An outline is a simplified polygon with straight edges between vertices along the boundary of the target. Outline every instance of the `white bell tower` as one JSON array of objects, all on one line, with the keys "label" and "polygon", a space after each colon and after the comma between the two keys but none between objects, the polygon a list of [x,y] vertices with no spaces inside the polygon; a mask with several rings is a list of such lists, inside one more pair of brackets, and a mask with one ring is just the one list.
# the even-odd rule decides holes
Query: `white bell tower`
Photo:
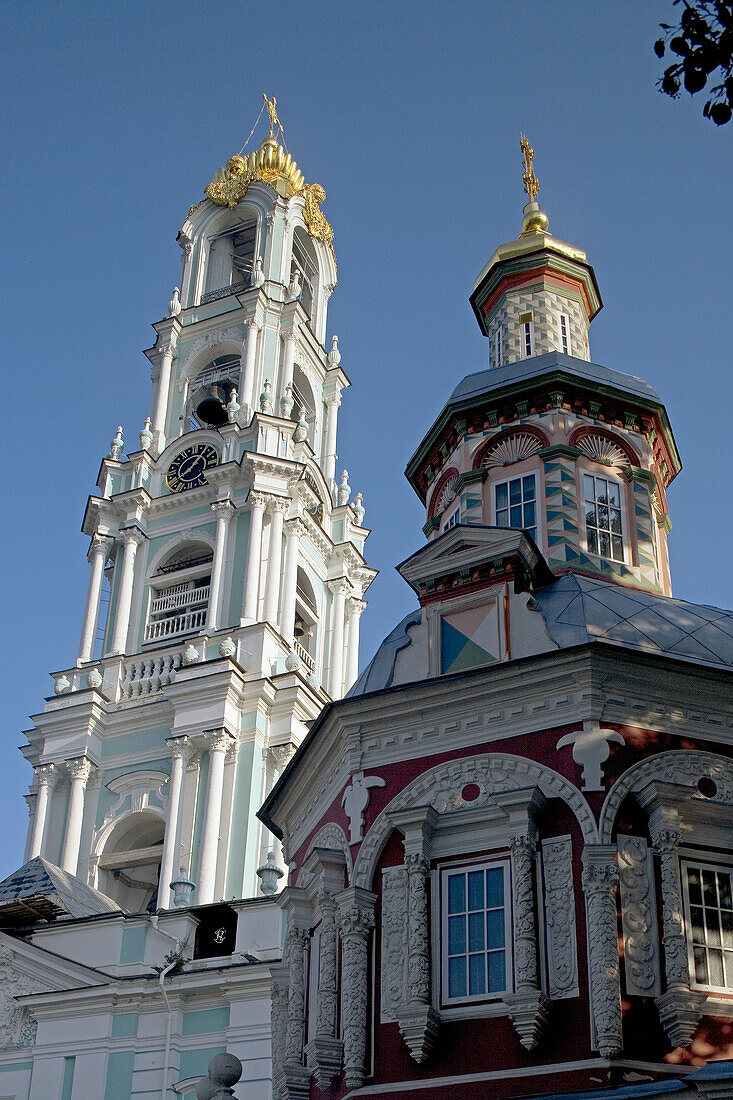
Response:
[{"label": "white bell tower", "polygon": [[177,237],[182,248],[183,274],[149,352],[153,390],[150,415],[131,448],[118,429],[83,517],[91,569],[77,662],[54,676],[54,694],[28,734],[27,757],[34,767],[26,860],[40,855],[104,893],[128,912],[173,905],[172,880],[180,896],[201,904],[271,892],[282,868],[279,851],[254,814],[326,701],[340,697],[356,679],[362,597],[375,574],[364,562],[364,510],[359,493],[352,502],[346,470],[336,482],[336,432],[341,393],[348,385],[335,335],[326,345],[327,305],[337,279],[331,228],[319,207],[326,194],[318,184],[308,184],[282,142],[282,131],[272,99],[269,134],[256,152],[232,157],[190,211]]}]

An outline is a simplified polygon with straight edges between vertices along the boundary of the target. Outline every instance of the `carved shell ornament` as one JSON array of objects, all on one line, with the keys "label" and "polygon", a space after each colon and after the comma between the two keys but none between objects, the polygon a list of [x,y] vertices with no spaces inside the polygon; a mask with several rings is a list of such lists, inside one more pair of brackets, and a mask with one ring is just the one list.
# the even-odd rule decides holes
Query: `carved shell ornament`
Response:
[{"label": "carved shell ornament", "polygon": [[489,447],[482,461],[482,467],[495,467],[513,464],[536,454],[542,447],[542,443],[534,434],[527,432],[520,432],[497,442],[495,446]]},{"label": "carved shell ornament", "polygon": [[630,461],[624,450],[610,439],[599,434],[588,434],[581,438],[576,445],[589,459],[602,465],[622,467],[630,465]]},{"label": "carved shell ornament", "polygon": [[447,482],[441,491],[436,511],[439,514],[449,505],[453,502],[456,496],[456,488],[457,476]]}]

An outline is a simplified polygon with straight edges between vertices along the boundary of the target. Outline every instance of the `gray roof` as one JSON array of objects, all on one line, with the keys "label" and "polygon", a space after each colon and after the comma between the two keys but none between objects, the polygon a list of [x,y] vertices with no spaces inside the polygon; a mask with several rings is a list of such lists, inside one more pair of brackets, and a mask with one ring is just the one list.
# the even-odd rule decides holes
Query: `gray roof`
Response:
[{"label": "gray roof", "polygon": [[[595,641],[717,668],[733,668],[733,612],[666,597],[604,580],[568,573],[537,592],[535,598],[550,638],[562,649]],[[348,698],[384,689],[392,685],[398,652],[413,643],[407,630],[421,621],[421,612],[419,608],[404,618],[384,640],[370,663],[348,693]]]},{"label": "gray roof", "polygon": [[0,928],[32,923],[42,920],[52,920],[59,916],[78,918],[120,911],[118,906],[103,894],[57,866],[38,856],[26,863],[0,883]]},{"label": "gray roof", "polygon": [[580,379],[627,392],[647,401],[661,404],[661,400],[655,391],[640,378],[557,352],[551,352],[515,362],[506,366],[482,371],[469,375],[462,380],[452,393],[448,405],[507,386],[529,381],[554,367]]}]

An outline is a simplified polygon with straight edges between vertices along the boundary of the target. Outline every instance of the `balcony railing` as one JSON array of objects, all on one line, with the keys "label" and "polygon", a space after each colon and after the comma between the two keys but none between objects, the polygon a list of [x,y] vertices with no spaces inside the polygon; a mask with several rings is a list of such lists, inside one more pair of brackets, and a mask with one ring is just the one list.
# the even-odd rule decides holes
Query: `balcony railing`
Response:
[{"label": "balcony railing", "polygon": [[147,625],[145,633],[145,642],[169,637],[202,628],[206,625],[207,615],[207,609],[203,608],[151,622]]},{"label": "balcony railing", "polygon": [[182,662],[182,654],[177,652],[172,654],[166,654],[144,660],[136,660],[125,662],[122,668],[119,689],[121,699],[132,699],[155,693],[162,690],[175,679],[175,675]]},{"label": "balcony railing", "polygon": [[249,280],[244,280],[210,292],[202,296],[200,305],[202,305],[222,299],[229,296],[244,292],[250,288],[251,284]]},{"label": "balcony railing", "polygon": [[152,600],[150,610],[151,615],[167,611],[191,606],[195,604],[208,603],[211,586],[207,585],[196,588],[192,588],[185,584],[181,584],[167,589]]},{"label": "balcony railing", "polygon": [[307,670],[308,674],[314,673],[315,663],[313,658],[303,646],[303,645],[296,640],[294,643],[294,649],[296,654]]}]

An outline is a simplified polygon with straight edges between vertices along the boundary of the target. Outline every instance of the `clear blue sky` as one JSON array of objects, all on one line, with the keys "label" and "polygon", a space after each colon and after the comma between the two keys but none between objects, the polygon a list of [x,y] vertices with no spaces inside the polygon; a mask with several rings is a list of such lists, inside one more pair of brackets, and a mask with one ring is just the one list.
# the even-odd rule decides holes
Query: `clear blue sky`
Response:
[{"label": "clear blue sky", "polygon": [[658,24],[673,12],[671,0],[523,0],[239,2],[12,3],[0,6],[4,235],[0,308],[2,315],[5,516],[4,679],[0,877],[20,864],[27,817],[22,800],[31,772],[14,747],[52,685],[47,673],[75,660],[87,576],[86,541],[79,531],[85,501],[118,422],[133,441],[149,409],[149,367],[143,356],[180,273],[176,231],[215,169],[241,147],[260,108],[262,90],[275,95],[289,146],[308,179],[323,183],[339,264],[339,284],[329,306],[329,335],[336,332],[353,388],[343,397],[338,460],[366,501],[369,563],[380,569],[363,622],[362,663],[414,601],[393,567],[422,544],[423,512],[402,474],[407,459],[459,378],[486,366],[487,350],[467,302],[475,277],[497,244],[518,235],[522,201],[519,130],[529,134],[552,233],[587,250],[606,305],[590,331],[593,361],[644,377],[666,401],[685,468],[669,492],[674,591],[682,598],[731,607],[729,454],[730,450],[731,154],[733,124],[720,130],[701,118],[699,102],[663,98],[654,86],[662,67],[651,51]]}]

